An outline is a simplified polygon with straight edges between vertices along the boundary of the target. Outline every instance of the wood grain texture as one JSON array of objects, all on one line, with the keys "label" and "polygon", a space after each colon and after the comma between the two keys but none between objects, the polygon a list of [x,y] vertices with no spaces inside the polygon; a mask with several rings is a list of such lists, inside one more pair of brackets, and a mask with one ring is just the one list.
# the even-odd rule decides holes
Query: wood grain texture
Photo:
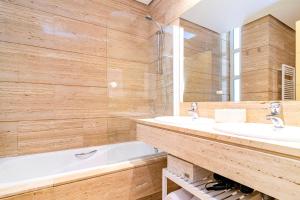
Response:
[{"label": "wood grain texture", "polygon": [[150,67],[149,69],[149,64],[145,63],[135,62],[118,59],[109,59],[108,63],[107,78],[109,83],[115,84],[118,86],[109,85],[108,89],[109,103],[109,113],[113,115],[116,113],[120,112],[151,113],[153,109],[151,105],[155,97],[156,91],[156,73],[152,73]]},{"label": "wood grain texture", "polygon": [[59,51],[43,48],[4,42],[0,42],[0,49],[1,57],[0,61],[1,81],[35,83],[57,85],[86,86],[103,87],[103,88],[107,87],[106,74],[106,58],[74,53],[71,52]]},{"label": "wood grain texture", "polygon": [[222,143],[222,141],[216,141],[183,133],[145,125],[139,124],[137,126],[137,133],[138,139],[157,147],[175,156],[195,164],[208,170],[215,172],[238,182],[246,185],[264,193],[280,199],[284,199],[295,200],[300,194],[300,190],[299,188],[300,176],[294,176],[300,173],[300,160],[296,158],[289,158],[268,152],[261,151],[257,149],[249,149],[246,147],[242,147],[231,144]]},{"label": "wood grain texture", "polygon": [[0,108],[1,112],[0,117],[0,121],[10,121],[55,119],[78,118],[82,118],[103,117],[107,116],[107,103],[106,88],[72,86],[56,85],[34,84],[26,83],[4,82],[0,82]]},{"label": "wood grain texture", "polygon": [[8,2],[18,5],[42,11],[56,15],[62,16],[91,24],[125,32],[136,35],[147,37],[149,36],[150,22],[144,19],[144,16],[148,13],[148,8],[144,5],[134,1],[128,0],[112,0],[91,1],[87,2],[77,1],[76,2],[69,0],[62,1],[50,0],[46,1],[40,0],[27,1],[17,0],[5,0]]},{"label": "wood grain texture", "polygon": [[[84,2],[80,1],[34,0],[2,0],[0,4],[0,51],[1,55],[0,62],[0,139],[0,156],[34,153],[127,141],[135,139],[135,132],[129,129],[114,131],[116,122],[131,124],[124,118],[133,115],[147,115],[153,111],[152,105],[154,89],[150,83],[155,82],[156,72],[149,72],[149,63],[153,58],[153,39],[149,36],[153,23],[144,19],[148,12],[148,8],[144,5],[132,0],[105,0]],[[112,81],[116,81],[117,88],[110,87]]]},{"label": "wood grain texture", "polygon": [[109,142],[114,143],[122,142],[126,141],[135,140],[136,138],[136,124],[134,120],[127,118],[118,117],[116,118],[109,118],[108,121],[108,128],[107,133],[108,131]]},{"label": "wood grain texture", "polygon": [[186,11],[191,8],[199,2],[202,0],[167,0],[169,1],[163,0],[154,0],[150,5],[150,12],[153,17],[161,22],[161,23],[168,24],[173,21],[180,17]]},{"label": "wood grain texture", "polygon": [[0,122],[0,155],[2,155],[13,156],[18,154],[18,136],[17,127],[14,122]]},{"label": "wood grain texture", "polygon": [[91,200],[136,200],[140,199],[153,200],[158,200],[158,193],[161,193],[161,183],[162,169],[166,167],[166,158],[164,157],[153,161],[149,161],[145,160],[143,165],[132,166],[131,168],[117,171],[106,174],[101,174],[85,179],[57,185],[43,189],[41,189],[31,192],[0,199],[7,200],[84,200],[82,199]]},{"label": "wood grain texture", "polygon": [[0,40],[10,42],[53,49],[75,52],[99,56],[105,56],[106,50],[106,29],[102,27],[76,21],[68,18],[57,16],[54,17],[50,14],[36,10],[29,9],[21,6],[13,5],[9,3],[5,3],[1,1],[0,8],[1,17],[4,24],[0,30]]},{"label": "wood grain texture", "polygon": [[[184,88],[183,101],[189,102],[190,101],[225,101],[229,100],[229,50],[229,37],[223,37],[219,34],[213,31],[188,21],[180,18],[180,26],[183,28],[185,32],[194,34],[193,38],[184,39]],[[220,95],[216,92],[221,90],[223,94]],[[223,48],[225,51],[221,52]]]},{"label": "wood grain texture", "polygon": [[57,120],[28,121],[23,121],[18,123],[18,150],[19,154],[23,154],[43,152],[47,151],[50,146],[52,150],[59,150],[66,149],[83,147],[88,146],[94,146],[109,143],[109,136],[107,132],[107,118],[94,118],[92,119],[79,119]]},{"label": "wood grain texture", "polygon": [[121,59],[140,62],[145,63],[149,63],[150,61],[151,52],[151,48],[149,40],[144,38],[140,38],[130,34],[110,29],[108,31],[108,51],[107,53],[108,57],[112,58]]},{"label": "wood grain texture", "polygon": [[4,0],[7,2],[13,3],[13,4],[38,10],[53,14],[53,15],[57,15],[66,17],[80,21],[83,21],[88,23],[97,25],[102,26],[107,26],[108,20],[109,15],[112,10],[112,8],[106,5],[100,1],[93,1],[88,2],[74,1],[67,0],[63,1],[47,0],[49,1],[37,0],[30,1],[14,0]]},{"label": "wood grain texture", "polygon": [[266,16],[261,18],[243,26],[242,31],[242,54],[241,89],[242,93],[241,96],[241,100],[248,101],[257,100],[255,101],[264,100],[281,100],[281,72],[280,72],[282,64],[286,64],[295,67],[295,31],[271,15]]},{"label": "wood grain texture", "polygon": [[300,159],[300,150],[296,144],[282,141],[271,141],[254,138],[240,137],[235,135],[229,134],[222,134],[214,129],[215,123],[207,124],[204,126],[200,126],[196,128],[195,127],[179,126],[163,123],[158,122],[155,118],[148,118],[144,119],[140,119],[136,120],[138,124],[164,129],[172,131],[178,132],[189,135],[203,138],[211,140],[218,141],[225,143],[247,148],[253,149],[257,149],[260,151],[269,152],[286,157]]},{"label": "wood grain texture", "polygon": [[[53,189],[53,197],[58,200],[62,199],[64,200],[85,199],[94,200],[99,199],[100,195],[102,199],[112,200],[115,199],[137,199],[151,194],[160,191],[161,183],[161,170],[165,165],[165,163],[158,163],[160,164],[146,166],[146,167],[137,168],[99,177],[85,180],[55,187]],[[75,191],[83,191],[81,192],[73,192]]]}]

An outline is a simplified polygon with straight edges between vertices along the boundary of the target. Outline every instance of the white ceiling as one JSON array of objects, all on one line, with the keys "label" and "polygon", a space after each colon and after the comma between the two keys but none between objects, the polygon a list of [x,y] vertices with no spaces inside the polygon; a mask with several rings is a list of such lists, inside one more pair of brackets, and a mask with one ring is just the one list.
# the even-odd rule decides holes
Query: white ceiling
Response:
[{"label": "white ceiling", "polygon": [[151,0],[135,0],[137,1],[144,4],[148,5],[153,1]]},{"label": "white ceiling", "polygon": [[300,0],[220,0],[203,0],[199,2],[199,3],[182,15],[182,18],[202,26],[220,33],[226,32],[234,28],[242,25],[264,16],[270,14],[277,18],[295,30],[295,22],[300,19]]}]

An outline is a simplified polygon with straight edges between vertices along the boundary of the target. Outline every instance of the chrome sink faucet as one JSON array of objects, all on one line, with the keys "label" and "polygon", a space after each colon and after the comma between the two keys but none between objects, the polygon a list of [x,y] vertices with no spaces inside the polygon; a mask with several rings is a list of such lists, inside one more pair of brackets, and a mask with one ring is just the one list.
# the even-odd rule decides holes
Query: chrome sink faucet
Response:
[{"label": "chrome sink faucet", "polygon": [[270,104],[270,108],[271,114],[270,114],[266,116],[267,120],[271,120],[271,121],[273,124],[275,128],[284,128],[284,122],[282,118],[281,103],[279,102],[271,102]]},{"label": "chrome sink faucet", "polygon": [[198,104],[196,102],[192,102],[191,105],[191,107],[188,111],[188,112],[192,117],[192,119],[197,119],[199,117],[198,114]]}]

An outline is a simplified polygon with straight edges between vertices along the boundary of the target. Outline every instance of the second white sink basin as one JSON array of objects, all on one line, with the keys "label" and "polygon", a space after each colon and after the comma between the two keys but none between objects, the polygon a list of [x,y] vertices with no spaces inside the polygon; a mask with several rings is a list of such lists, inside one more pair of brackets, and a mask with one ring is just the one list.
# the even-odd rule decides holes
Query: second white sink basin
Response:
[{"label": "second white sink basin", "polygon": [[213,126],[215,130],[231,134],[248,137],[264,139],[280,141],[291,142],[300,142],[300,127],[287,126],[284,128],[276,128],[271,124],[248,123],[247,123],[217,123]]}]

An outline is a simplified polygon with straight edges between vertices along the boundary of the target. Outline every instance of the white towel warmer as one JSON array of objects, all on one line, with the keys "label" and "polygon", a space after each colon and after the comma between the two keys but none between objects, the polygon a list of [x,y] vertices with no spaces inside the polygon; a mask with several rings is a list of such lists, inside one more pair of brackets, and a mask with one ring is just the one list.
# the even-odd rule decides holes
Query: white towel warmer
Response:
[{"label": "white towel warmer", "polygon": [[282,100],[295,100],[296,93],[295,90],[296,85],[295,84],[295,68],[291,66],[289,66],[285,64],[283,64],[282,67]]}]

